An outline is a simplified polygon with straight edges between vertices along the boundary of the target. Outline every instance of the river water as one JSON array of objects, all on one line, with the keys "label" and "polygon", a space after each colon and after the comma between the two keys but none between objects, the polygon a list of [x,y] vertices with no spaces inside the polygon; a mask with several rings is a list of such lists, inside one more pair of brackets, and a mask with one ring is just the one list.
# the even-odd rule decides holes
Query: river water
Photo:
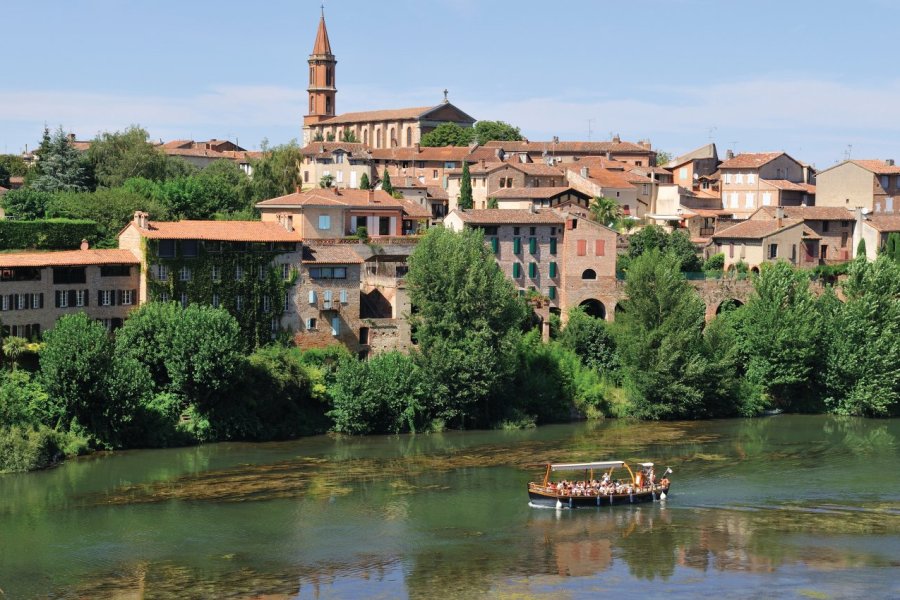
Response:
[{"label": "river water", "polygon": [[[678,597],[898,598],[900,589],[900,420],[843,419],[824,416],[779,416],[761,419],[663,423],[603,422],[544,427],[526,431],[455,432],[429,435],[352,438],[319,437],[271,444],[218,444],[192,448],[136,451],[86,457],[45,472],[0,477],[0,598],[480,598]],[[542,462],[601,460],[651,461],[674,469],[671,497],[655,504],[571,510],[530,508],[525,483],[543,476]]]}]

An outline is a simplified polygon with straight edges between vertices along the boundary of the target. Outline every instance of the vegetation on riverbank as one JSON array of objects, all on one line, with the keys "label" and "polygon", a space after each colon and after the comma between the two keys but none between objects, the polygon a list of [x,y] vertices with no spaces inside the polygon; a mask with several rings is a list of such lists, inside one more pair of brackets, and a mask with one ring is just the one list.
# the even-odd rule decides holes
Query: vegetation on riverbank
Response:
[{"label": "vegetation on riverbank", "polygon": [[417,346],[408,354],[390,352],[361,363],[340,347],[306,352],[276,344],[247,353],[237,321],[223,309],[151,303],[138,308],[114,336],[83,314],[65,315],[45,337],[34,361],[33,350],[11,337],[3,342],[6,369],[0,378],[0,471],[27,470],[52,464],[63,457],[95,449],[169,446],[228,440],[272,440],[332,431],[350,434],[417,432],[448,428],[525,427],[579,417],[630,416],[646,419],[683,419],[753,415],[767,408],[881,417],[900,413],[900,265],[887,254],[870,263],[860,258],[850,264],[838,294],[832,289],[817,297],[811,293],[807,274],[781,262],[763,267],[748,303],[728,309],[706,325],[702,301],[682,275],[679,255],[652,248],[629,261],[624,308],[613,325],[573,309],[548,343],[542,342],[525,300],[498,268],[478,231],[453,232],[435,227],[425,236],[410,259],[409,284],[413,306],[412,323]]}]

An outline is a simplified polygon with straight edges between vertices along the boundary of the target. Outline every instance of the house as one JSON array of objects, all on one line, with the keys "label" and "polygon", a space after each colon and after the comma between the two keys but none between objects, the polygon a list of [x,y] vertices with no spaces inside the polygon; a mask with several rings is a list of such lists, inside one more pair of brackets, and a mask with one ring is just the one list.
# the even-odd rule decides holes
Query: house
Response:
[{"label": "house", "polygon": [[815,203],[815,185],[811,184],[812,173],[811,168],[794,159],[784,152],[752,153],[743,153],[735,156],[729,151],[727,159],[719,165],[721,207],[747,216],[758,208],[765,206],[788,206],[811,205]]},{"label": "house", "polygon": [[866,255],[868,260],[875,260],[880,252],[886,244],[888,236],[892,233],[900,233],[900,215],[875,214],[864,217],[859,210],[857,225],[858,236],[865,240],[866,248]]},{"label": "house", "polygon": [[331,178],[331,187],[358,189],[364,173],[370,181],[370,185],[374,185],[372,166],[372,157],[368,147],[360,143],[334,142],[312,142],[300,151],[303,158],[300,167],[303,188],[318,187],[323,177],[327,176]]},{"label": "house", "polygon": [[673,182],[682,187],[691,190],[697,186],[701,177],[712,175],[718,168],[719,160],[715,143],[710,143],[674,159],[664,166],[673,174]]},{"label": "house", "polygon": [[493,192],[489,197],[497,203],[496,208],[505,209],[512,209],[549,208],[564,205],[570,205],[579,206],[586,209],[590,207],[591,197],[573,188],[565,186],[557,187],[506,187]]},{"label": "house", "polygon": [[876,214],[900,214],[900,206],[894,199],[900,196],[900,167],[896,166],[893,159],[887,160],[848,160],[820,172],[817,176],[817,189],[816,205],[821,206],[851,208],[861,207]]},{"label": "house", "polygon": [[483,145],[481,152],[486,154],[499,153],[500,160],[504,160],[506,155],[513,154],[527,155],[531,161],[555,164],[563,162],[572,162],[584,157],[604,157],[608,159],[644,167],[656,165],[656,155],[649,141],[633,142],[624,141],[617,135],[610,141],[587,142],[581,141],[561,141],[555,140],[543,142],[527,141],[489,141]]},{"label": "house", "polygon": [[[845,262],[853,258],[855,251],[853,244],[856,221],[856,215],[846,208],[836,207],[810,206],[791,206],[782,208],[783,219],[800,219],[808,227],[820,237],[818,258],[825,263]],[[769,219],[777,219],[778,211],[777,207],[763,207],[751,215],[750,219],[760,220]]]},{"label": "house", "polygon": [[374,149],[401,147],[413,147],[426,134],[442,123],[455,123],[463,127],[470,127],[476,122],[473,118],[449,102],[445,90],[443,102],[434,106],[370,111],[336,114],[336,58],[332,51],[323,13],[319,24],[313,50],[309,57],[308,112],[303,121],[303,140],[304,146],[316,141],[354,141],[363,143]]},{"label": "house", "polygon": [[572,306],[584,306],[590,314],[602,318],[611,317],[616,285],[615,270],[617,234],[611,229],[582,217],[562,210],[485,209],[481,210],[454,210],[445,218],[444,226],[456,231],[466,228],[477,228],[483,230],[485,239],[502,270],[514,283],[521,294],[535,293],[546,301],[551,312],[564,313]]},{"label": "house", "polygon": [[[541,163],[503,162],[498,161],[490,162],[482,160],[469,166],[474,208],[482,209],[487,208],[488,199],[497,191],[508,188],[543,187],[565,187],[565,178],[562,168]],[[462,169],[448,170],[448,191],[450,211],[457,208],[462,178]]]},{"label": "house", "polygon": [[462,168],[462,163],[469,154],[469,148],[452,146],[442,147],[422,147],[416,143],[409,147],[384,148],[372,150],[373,170],[377,180],[381,180],[386,169],[395,185],[398,178],[411,177],[425,186],[438,186],[446,189],[448,185],[448,173]]},{"label": "house", "polygon": [[566,177],[570,186],[591,197],[604,197],[615,200],[620,206],[624,215],[636,218],[642,218],[648,212],[650,207],[648,196],[638,192],[646,191],[649,195],[649,183],[647,190],[639,190],[638,186],[643,184],[634,184],[629,181],[635,177],[623,170],[604,168],[592,168],[588,166],[582,166],[576,169],[568,166],[566,172]]},{"label": "house", "polygon": [[119,327],[128,314],[139,302],[140,259],[134,251],[120,249],[89,249],[85,241],[80,250],[45,252],[20,252],[0,254],[0,320],[3,326],[3,334],[32,339],[39,338],[42,332],[52,328],[56,321],[63,315],[82,312],[104,324],[110,330]]},{"label": "house", "polygon": [[705,253],[707,257],[716,253],[723,253],[725,257],[725,270],[731,270],[737,263],[744,263],[752,270],[757,271],[763,262],[774,262],[780,259],[785,260],[799,267],[810,268],[819,264],[821,237],[799,218],[789,219],[784,217],[784,207],[776,207],[775,218],[747,219],[715,232],[711,237],[711,242]]},{"label": "house", "polygon": [[393,190],[401,194],[403,198],[419,206],[424,210],[430,213],[429,226],[439,224],[446,215],[449,197],[445,189],[439,186],[429,185],[424,184],[410,176],[392,179]]},{"label": "house", "polygon": [[263,222],[279,222],[285,218],[288,226],[304,240],[323,239],[335,239],[356,235],[359,228],[365,227],[368,237],[385,237],[409,235],[418,232],[420,223],[427,222],[433,214],[423,207],[409,200],[395,198],[381,190],[367,190],[328,188],[315,188],[263,201],[256,204]]}]

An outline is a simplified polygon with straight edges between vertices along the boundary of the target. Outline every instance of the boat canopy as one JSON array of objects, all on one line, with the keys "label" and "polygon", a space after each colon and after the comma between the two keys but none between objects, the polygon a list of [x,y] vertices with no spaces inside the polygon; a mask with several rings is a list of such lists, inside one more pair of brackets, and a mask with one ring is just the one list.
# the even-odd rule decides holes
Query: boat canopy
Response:
[{"label": "boat canopy", "polygon": [[573,463],[557,464],[551,464],[550,467],[551,471],[580,470],[585,470],[594,469],[596,470],[621,467],[625,464],[624,461],[605,461],[603,462]]},{"label": "boat canopy", "polygon": [[649,468],[654,466],[654,463],[650,462],[644,462],[642,463],[637,463],[642,467]]}]

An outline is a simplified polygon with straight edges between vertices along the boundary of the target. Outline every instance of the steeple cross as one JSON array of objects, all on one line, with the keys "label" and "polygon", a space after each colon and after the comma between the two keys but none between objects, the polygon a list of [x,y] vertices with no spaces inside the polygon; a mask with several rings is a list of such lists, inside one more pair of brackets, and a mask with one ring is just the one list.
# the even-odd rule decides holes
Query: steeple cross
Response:
[{"label": "steeple cross", "polygon": [[449,91],[445,88],[443,91],[444,98],[444,102],[447,103],[448,101],[448,95]]}]

